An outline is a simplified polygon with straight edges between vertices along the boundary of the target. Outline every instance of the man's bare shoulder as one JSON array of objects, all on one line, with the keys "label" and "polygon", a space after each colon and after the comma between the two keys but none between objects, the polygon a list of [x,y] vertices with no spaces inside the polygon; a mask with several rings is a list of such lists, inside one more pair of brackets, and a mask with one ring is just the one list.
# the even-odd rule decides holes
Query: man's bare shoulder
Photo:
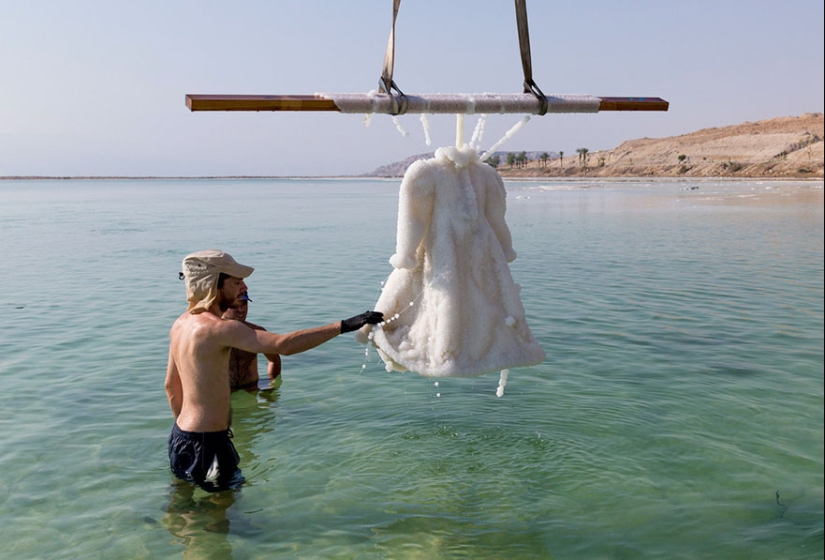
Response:
[{"label": "man's bare shoulder", "polygon": [[171,328],[170,334],[172,337],[179,336],[189,336],[193,335],[204,336],[218,336],[231,333],[234,329],[238,329],[243,323],[233,320],[226,320],[211,313],[205,312],[194,314],[185,312],[176,319]]},{"label": "man's bare shoulder", "polygon": [[245,348],[250,342],[247,337],[251,330],[240,321],[229,319],[224,319],[208,312],[198,314],[183,313],[175,322],[170,331],[170,344],[173,352],[207,352],[228,353],[230,348],[237,347]]},{"label": "man's bare shoulder", "polygon": [[194,313],[185,312],[177,318],[173,324],[172,329],[187,328],[204,325],[206,326],[214,324],[217,321],[222,320],[209,312]]}]

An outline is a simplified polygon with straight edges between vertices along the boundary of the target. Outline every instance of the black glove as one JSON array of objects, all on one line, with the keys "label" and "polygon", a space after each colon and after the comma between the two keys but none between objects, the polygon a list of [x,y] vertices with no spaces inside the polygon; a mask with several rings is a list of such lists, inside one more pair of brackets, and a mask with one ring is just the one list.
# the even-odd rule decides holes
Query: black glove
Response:
[{"label": "black glove", "polygon": [[341,334],[357,330],[367,324],[373,325],[383,321],[383,313],[376,311],[367,311],[359,315],[341,321]]}]

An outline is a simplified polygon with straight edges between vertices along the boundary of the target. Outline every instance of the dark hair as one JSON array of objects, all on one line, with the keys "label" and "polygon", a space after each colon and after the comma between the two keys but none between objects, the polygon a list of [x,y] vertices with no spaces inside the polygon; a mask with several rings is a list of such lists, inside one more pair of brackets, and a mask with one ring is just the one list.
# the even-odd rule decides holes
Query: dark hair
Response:
[{"label": "dark hair", "polygon": [[227,274],[223,273],[219,273],[219,276],[217,286],[218,289],[221,289],[226,279],[231,278],[231,276]]}]

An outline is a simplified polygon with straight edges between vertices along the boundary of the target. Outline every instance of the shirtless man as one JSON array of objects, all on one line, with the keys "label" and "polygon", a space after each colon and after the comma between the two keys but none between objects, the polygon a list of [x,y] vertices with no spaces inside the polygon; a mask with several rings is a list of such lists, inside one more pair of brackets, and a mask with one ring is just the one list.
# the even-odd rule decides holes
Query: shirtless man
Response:
[{"label": "shirtless man", "polygon": [[[229,373],[230,389],[235,390],[243,388],[256,388],[259,380],[258,365],[258,354],[244,351],[237,348],[232,348],[230,353],[229,366]],[[239,299],[236,307],[227,309],[221,316],[225,319],[232,319],[240,321],[249,327],[258,330],[265,330],[265,328],[252,323],[247,320],[250,299],[247,292],[244,292]],[[267,354],[267,372],[271,387],[274,386],[276,380],[281,372],[281,357],[277,354]]]},{"label": "shirtless man", "polygon": [[255,269],[238,263],[228,254],[214,249],[191,254],[184,258],[182,275],[186,285],[188,308],[174,323],[170,332],[170,349],[165,385],[167,396],[175,421],[169,439],[169,456],[171,469],[178,478],[192,482],[210,492],[237,488],[245,481],[238,466],[239,457],[231,440],[230,424],[231,420],[229,371],[230,348],[236,348],[254,353],[289,355],[303,352],[320,345],[343,333],[354,331],[367,324],[377,324],[383,320],[381,312],[371,311],[334,323],[284,334],[252,329],[238,321],[222,319],[222,312],[237,305],[240,296],[248,290],[244,281]]}]

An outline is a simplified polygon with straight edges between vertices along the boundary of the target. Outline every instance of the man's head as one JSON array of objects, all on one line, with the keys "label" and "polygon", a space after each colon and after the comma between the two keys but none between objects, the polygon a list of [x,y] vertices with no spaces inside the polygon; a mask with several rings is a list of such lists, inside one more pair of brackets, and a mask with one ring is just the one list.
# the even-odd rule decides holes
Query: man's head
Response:
[{"label": "man's head", "polygon": [[[207,250],[190,254],[183,259],[183,270],[190,313],[200,313],[209,309],[217,299],[220,303],[227,300],[230,304],[237,300],[240,294],[248,288],[242,280],[252,274],[254,268],[237,263],[232,256],[224,252],[216,250]],[[223,281],[219,287],[219,280]]]},{"label": "man's head", "polygon": [[222,316],[226,319],[233,319],[241,321],[245,321],[248,314],[248,303],[252,301],[248,296],[248,292],[244,291],[234,304],[230,306],[225,311]]}]

